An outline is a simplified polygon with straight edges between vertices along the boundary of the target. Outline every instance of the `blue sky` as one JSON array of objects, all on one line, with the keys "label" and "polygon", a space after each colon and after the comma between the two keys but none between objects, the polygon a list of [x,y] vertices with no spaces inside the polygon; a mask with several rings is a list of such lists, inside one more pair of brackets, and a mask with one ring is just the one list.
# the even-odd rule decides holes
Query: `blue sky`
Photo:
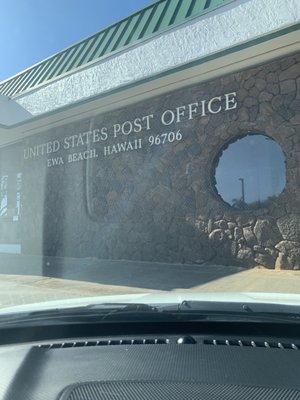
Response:
[{"label": "blue sky", "polygon": [[1,19],[0,28],[0,81],[7,78],[61,50],[77,41],[98,31],[102,28],[153,2],[153,0],[0,0]]}]

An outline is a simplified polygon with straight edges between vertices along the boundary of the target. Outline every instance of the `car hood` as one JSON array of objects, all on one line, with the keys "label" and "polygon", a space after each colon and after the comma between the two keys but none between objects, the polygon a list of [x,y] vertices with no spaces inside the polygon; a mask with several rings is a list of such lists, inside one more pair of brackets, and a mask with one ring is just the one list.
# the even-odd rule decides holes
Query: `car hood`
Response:
[{"label": "car hood", "polygon": [[300,306],[300,295],[296,294],[270,293],[257,293],[247,292],[237,293],[223,292],[189,293],[186,292],[182,293],[150,293],[123,295],[83,297],[77,298],[51,301],[7,307],[0,310],[0,315],[21,312],[28,312],[59,309],[62,308],[70,308],[90,305],[93,304],[118,303],[160,304],[175,304],[180,303],[185,300],[189,301],[218,302],[254,303],[277,304]]}]

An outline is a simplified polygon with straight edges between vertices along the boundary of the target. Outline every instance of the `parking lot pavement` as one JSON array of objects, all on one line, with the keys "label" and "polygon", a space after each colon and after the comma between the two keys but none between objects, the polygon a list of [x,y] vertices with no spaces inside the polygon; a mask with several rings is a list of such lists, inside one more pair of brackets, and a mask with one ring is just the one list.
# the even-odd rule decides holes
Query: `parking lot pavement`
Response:
[{"label": "parking lot pavement", "polygon": [[0,307],[45,301],[80,297],[110,295],[161,292],[263,292],[300,293],[300,271],[284,271],[270,270],[263,268],[244,269],[239,267],[216,265],[189,265],[142,262],[116,261],[89,259],[61,259],[43,260],[37,257],[28,258],[19,265],[11,258],[4,259],[0,257]]},{"label": "parking lot pavement", "polygon": [[144,289],[103,285],[86,282],[81,282],[52,278],[32,276],[8,275],[0,275],[0,308],[9,307],[16,305],[35,303],[56,300],[61,300],[82,297],[125,294],[130,293],[143,293]]}]

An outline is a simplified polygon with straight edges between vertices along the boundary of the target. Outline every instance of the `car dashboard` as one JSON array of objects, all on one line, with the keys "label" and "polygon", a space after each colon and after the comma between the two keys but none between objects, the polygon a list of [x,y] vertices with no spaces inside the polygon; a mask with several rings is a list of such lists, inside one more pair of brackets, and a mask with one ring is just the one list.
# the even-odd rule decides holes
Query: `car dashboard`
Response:
[{"label": "car dashboard", "polygon": [[[1,333],[0,338],[3,342],[0,348],[0,400],[90,400],[127,399],[138,400],[201,399],[205,400],[220,399],[252,399],[277,400],[300,399],[300,343],[297,326],[278,326],[254,324],[209,324],[205,323],[177,325],[159,323],[155,324],[122,324],[104,325],[64,327],[57,328],[45,327],[23,333],[28,341],[30,334],[34,340],[18,344],[16,332]],[[70,331],[77,332],[78,336],[70,337]],[[88,330],[91,334],[83,336]]]}]

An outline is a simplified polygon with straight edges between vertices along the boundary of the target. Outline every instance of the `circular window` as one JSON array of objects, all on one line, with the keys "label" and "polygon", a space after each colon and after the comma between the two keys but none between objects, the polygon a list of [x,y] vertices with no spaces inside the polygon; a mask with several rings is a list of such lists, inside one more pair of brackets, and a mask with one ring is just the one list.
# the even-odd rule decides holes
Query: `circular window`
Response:
[{"label": "circular window", "polygon": [[274,199],[283,191],[286,181],[285,158],[280,146],[271,138],[263,134],[251,134],[238,139],[222,149],[216,164],[215,175],[215,184],[217,192],[225,202],[238,209],[245,209],[258,208],[265,205]]}]

